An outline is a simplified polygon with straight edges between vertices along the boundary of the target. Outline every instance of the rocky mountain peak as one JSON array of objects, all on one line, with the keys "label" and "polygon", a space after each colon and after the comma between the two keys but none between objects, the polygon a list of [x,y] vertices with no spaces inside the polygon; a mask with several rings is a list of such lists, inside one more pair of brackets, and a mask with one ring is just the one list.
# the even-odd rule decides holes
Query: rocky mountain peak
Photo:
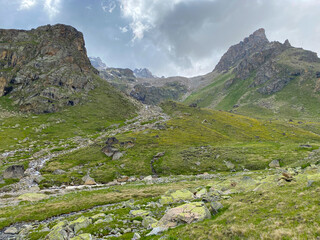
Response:
[{"label": "rocky mountain peak", "polygon": [[267,36],[266,38],[265,29],[263,28],[261,28],[257,30],[250,35],[249,38],[256,39],[258,38],[268,41]]},{"label": "rocky mountain peak", "polygon": [[141,69],[136,69],[133,71],[135,76],[138,78],[155,78],[155,77],[151,72],[149,69],[145,68],[139,68]]},{"label": "rocky mountain peak", "polygon": [[99,71],[107,68],[107,65],[102,61],[100,57],[89,57],[89,59],[93,67],[95,67],[98,71],[99,69]]},{"label": "rocky mountain peak", "polygon": [[12,30],[0,29],[0,96],[8,95],[13,101],[19,107],[21,111],[28,111],[38,113],[49,112],[53,112],[58,110],[65,105],[74,105],[80,102],[81,97],[87,94],[81,94],[93,89],[93,75],[98,73],[91,65],[87,55],[83,34],[72,27],[62,24],[42,26],[31,30]]},{"label": "rocky mountain peak", "polygon": [[291,45],[288,39],[286,39],[284,43],[284,46],[289,47],[291,47]]},{"label": "rocky mountain peak", "polygon": [[265,30],[262,28],[260,28],[253,33],[248,37],[239,43],[230,47],[228,51],[224,54],[214,70],[220,72],[229,70],[231,67],[235,66],[238,62],[246,57],[251,55],[253,53],[258,52],[265,48],[266,44],[267,46],[269,42],[265,34]]}]

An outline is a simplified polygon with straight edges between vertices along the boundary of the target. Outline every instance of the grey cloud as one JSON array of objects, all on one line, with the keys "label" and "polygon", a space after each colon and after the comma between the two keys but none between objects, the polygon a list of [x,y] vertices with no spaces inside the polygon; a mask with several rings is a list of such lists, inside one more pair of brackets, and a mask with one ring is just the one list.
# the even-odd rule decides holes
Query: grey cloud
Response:
[{"label": "grey cloud", "polygon": [[[223,53],[232,45],[237,43],[257,29],[264,26],[269,39],[283,41],[288,38],[293,45],[320,52],[320,28],[318,24],[320,17],[320,1],[316,0],[181,0],[165,0],[159,1],[149,0],[61,0],[59,11],[52,19],[47,13],[40,4],[28,10],[18,11],[20,0],[7,1],[0,0],[0,28],[23,28],[28,29],[47,24],[62,23],[72,25],[84,33],[88,53],[92,56],[100,56],[108,66],[136,68],[137,67],[147,67],[157,75],[191,75],[204,74],[212,70]],[[140,21],[148,26],[143,38],[132,41],[134,33],[130,27],[134,21]],[[138,11],[132,13],[135,19],[129,16],[124,16],[120,5],[131,1],[131,8],[141,7],[141,9],[128,9]],[[127,33],[120,30],[124,27],[128,28]]]}]

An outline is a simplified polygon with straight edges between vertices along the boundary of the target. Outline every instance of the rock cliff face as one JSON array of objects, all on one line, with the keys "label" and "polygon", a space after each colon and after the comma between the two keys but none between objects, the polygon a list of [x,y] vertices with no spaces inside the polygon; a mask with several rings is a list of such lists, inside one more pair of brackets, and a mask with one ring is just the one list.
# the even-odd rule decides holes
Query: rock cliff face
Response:
[{"label": "rock cliff face", "polygon": [[84,41],[82,33],[70,26],[58,24],[53,26],[49,25],[43,26],[29,31],[21,30],[0,30],[0,96],[8,95],[19,107],[21,111],[39,113],[54,112],[67,105],[74,105],[80,102],[85,98],[86,92],[94,88],[93,82],[94,74],[98,73],[91,65],[87,55]]},{"label": "rock cliff face", "polygon": [[265,30],[261,28],[256,31],[248,37],[246,38],[238,44],[231,46],[228,51],[224,54],[219,62],[216,66],[214,70],[220,72],[229,70],[232,67],[238,62],[246,57],[250,56],[253,53],[261,51],[269,42],[265,34]]}]

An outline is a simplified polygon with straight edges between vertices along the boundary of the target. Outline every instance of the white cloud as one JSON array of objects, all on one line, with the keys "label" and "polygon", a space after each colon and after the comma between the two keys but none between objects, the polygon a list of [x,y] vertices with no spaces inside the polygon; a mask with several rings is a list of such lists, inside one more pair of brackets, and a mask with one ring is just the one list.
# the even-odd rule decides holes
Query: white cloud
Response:
[{"label": "white cloud", "polygon": [[191,0],[117,0],[120,2],[120,6],[122,13],[123,17],[127,18],[131,20],[130,27],[134,33],[133,41],[140,40],[144,37],[145,33],[154,28],[157,22],[165,12],[173,8],[177,3],[182,2],[187,2]]},{"label": "white cloud", "polygon": [[127,26],[123,27],[119,27],[120,31],[123,33],[129,32],[128,31],[128,30]]},{"label": "white cloud", "polygon": [[61,0],[45,0],[44,5],[44,9],[47,13],[49,16],[49,18],[53,18],[54,17],[58,14],[59,14],[60,11],[59,11]]},{"label": "white cloud", "polygon": [[61,0],[20,0],[19,2],[19,6],[18,10],[27,10],[31,9],[40,4],[45,12],[47,13],[50,19],[56,16],[60,12],[59,8],[60,9]]},{"label": "white cloud", "polygon": [[116,0],[104,0],[101,2],[101,6],[104,12],[111,13],[114,11],[117,5],[115,1]]},{"label": "white cloud", "polygon": [[31,8],[36,5],[37,1],[38,0],[22,0],[20,3],[18,10],[26,10]]}]

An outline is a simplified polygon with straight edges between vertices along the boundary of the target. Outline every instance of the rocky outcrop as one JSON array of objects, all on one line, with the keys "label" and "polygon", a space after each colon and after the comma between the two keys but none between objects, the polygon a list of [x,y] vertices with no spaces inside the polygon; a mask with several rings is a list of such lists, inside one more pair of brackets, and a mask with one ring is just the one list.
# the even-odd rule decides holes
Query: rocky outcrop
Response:
[{"label": "rocky outcrop", "polygon": [[100,71],[105,69],[107,68],[106,64],[102,61],[100,57],[89,57],[89,59],[93,67]]},{"label": "rocky outcrop", "polygon": [[25,170],[23,165],[13,165],[9,167],[4,171],[3,176],[4,179],[15,179],[22,178],[24,176],[24,172]]},{"label": "rocky outcrop", "polygon": [[110,80],[117,80],[115,79],[121,80],[123,79],[130,82],[135,82],[135,78],[134,74],[132,70],[127,68],[124,69],[120,68],[105,68],[107,69],[100,70],[100,75],[103,79]]},{"label": "rocky outcrop", "polygon": [[135,77],[140,78],[155,78],[155,76],[151,73],[149,69],[145,68],[142,68],[138,69],[134,69],[134,72],[133,70]]},{"label": "rocky outcrop", "polygon": [[238,62],[244,58],[249,56],[254,53],[259,52],[263,49],[265,48],[265,47],[269,42],[265,34],[265,30],[261,28],[242,41],[240,43],[230,47],[228,51],[224,54],[214,70],[219,72],[226,71],[227,71],[232,67]]},{"label": "rocky outcrop", "polygon": [[133,90],[131,91],[130,95],[134,98],[142,102],[143,103],[151,105],[155,105],[165,100],[178,100],[181,96],[187,92],[187,88],[186,86],[176,82],[171,82],[173,83],[167,83],[162,87],[157,87],[146,84],[139,84],[135,85]]},{"label": "rocky outcrop", "polygon": [[14,100],[14,103],[19,106],[20,110],[26,112],[44,113],[57,111],[64,106],[77,104],[85,98],[85,93],[94,88],[93,80],[94,74],[98,73],[91,65],[87,55],[83,35],[73,27],[59,24],[53,26],[49,25],[43,26],[29,31],[23,30],[0,30],[0,96],[7,95]]}]

